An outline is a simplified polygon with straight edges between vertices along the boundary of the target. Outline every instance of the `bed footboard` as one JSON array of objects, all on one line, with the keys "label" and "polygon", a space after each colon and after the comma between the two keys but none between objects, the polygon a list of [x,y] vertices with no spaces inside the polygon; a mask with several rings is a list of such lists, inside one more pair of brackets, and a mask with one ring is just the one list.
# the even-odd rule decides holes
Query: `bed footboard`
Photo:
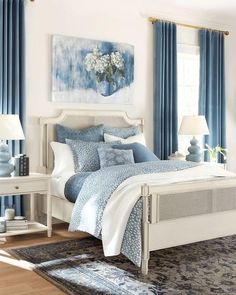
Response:
[{"label": "bed footboard", "polygon": [[141,194],[143,201],[143,212],[142,231],[142,257],[141,268],[142,274],[145,274],[145,276],[148,272],[148,263],[150,255],[149,248],[149,201],[149,196],[150,198],[149,192],[149,188],[147,184],[146,184],[142,186],[141,190]]},{"label": "bed footboard", "polygon": [[[185,182],[158,186],[159,185],[149,185],[145,184],[141,186],[141,194],[143,205],[142,228],[142,256],[141,271],[145,276],[148,272],[148,263],[151,251],[187,244],[212,239],[236,234],[236,208],[224,211],[215,211],[214,204],[214,190],[221,189],[236,188],[236,177],[228,177],[223,179],[214,179],[202,181]],[[206,190],[209,190],[213,192],[212,197],[212,207],[209,213],[176,218],[164,220],[160,220],[159,204],[160,196],[169,194],[188,193],[195,192],[200,193]]]}]

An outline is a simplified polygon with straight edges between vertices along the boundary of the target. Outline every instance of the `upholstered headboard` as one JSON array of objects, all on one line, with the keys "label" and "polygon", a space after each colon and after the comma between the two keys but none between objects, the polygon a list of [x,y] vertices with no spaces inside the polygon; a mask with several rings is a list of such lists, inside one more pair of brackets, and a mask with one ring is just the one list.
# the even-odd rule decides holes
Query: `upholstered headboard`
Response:
[{"label": "upholstered headboard", "polygon": [[101,124],[101,123],[107,126],[118,127],[126,127],[134,125],[138,126],[143,133],[144,129],[144,119],[133,119],[129,118],[126,112],[122,111],[115,111],[93,110],[62,110],[58,116],[52,117],[40,117],[40,172],[51,173],[53,166],[53,154],[50,146],[50,142],[56,141],[55,130],[55,124],[61,124],[68,127],[75,128],[84,128],[96,125]]}]

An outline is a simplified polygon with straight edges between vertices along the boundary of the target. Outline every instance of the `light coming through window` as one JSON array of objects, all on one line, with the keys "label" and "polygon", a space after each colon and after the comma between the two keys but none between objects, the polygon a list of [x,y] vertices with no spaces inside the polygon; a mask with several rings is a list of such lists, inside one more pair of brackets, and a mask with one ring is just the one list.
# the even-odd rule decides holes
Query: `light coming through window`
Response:
[{"label": "light coming through window", "polygon": [[[196,46],[178,45],[178,52],[177,56],[178,68],[178,129],[180,125],[183,115],[198,115],[199,85],[199,47]],[[190,144],[189,143],[191,136],[178,135],[178,149],[180,153],[185,154],[187,153],[187,149]],[[201,138],[198,139],[202,140]]]}]

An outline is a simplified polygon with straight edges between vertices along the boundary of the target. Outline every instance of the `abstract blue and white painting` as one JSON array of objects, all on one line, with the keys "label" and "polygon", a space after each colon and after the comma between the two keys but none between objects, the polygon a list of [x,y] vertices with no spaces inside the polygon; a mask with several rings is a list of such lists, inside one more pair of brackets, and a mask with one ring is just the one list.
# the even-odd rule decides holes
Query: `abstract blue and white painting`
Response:
[{"label": "abstract blue and white painting", "polygon": [[128,104],[132,102],[133,95],[134,73],[134,46],[127,44],[102,41],[54,35],[53,37],[52,48],[53,53],[52,60],[52,101],[59,102],[97,103],[118,104]]}]

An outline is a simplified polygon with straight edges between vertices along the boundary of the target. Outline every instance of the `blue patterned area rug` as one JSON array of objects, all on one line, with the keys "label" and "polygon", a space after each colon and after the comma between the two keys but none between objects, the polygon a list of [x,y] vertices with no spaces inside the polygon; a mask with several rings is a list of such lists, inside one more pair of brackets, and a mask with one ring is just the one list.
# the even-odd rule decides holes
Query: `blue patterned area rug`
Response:
[{"label": "blue patterned area rug", "polygon": [[236,295],[236,236],[229,237],[208,241],[152,252],[149,267],[149,274],[146,276],[141,275],[138,268],[122,255],[115,257],[104,258],[102,247],[100,240],[92,238],[88,238],[81,240],[73,240],[50,244],[36,246],[11,250],[16,256],[29,262],[34,264],[36,272],[56,285],[68,294],[90,294],[122,294],[127,295],[132,294],[147,295],[145,294],[190,295],[206,295],[215,294]]}]

